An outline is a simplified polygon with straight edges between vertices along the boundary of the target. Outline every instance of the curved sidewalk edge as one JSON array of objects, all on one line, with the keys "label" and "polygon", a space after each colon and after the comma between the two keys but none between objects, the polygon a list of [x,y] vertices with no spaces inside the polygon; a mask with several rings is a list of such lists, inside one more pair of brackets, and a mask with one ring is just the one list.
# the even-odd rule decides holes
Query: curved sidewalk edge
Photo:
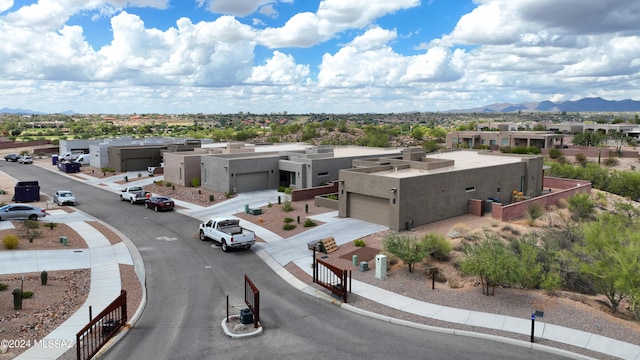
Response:
[{"label": "curved sidewalk edge", "polygon": [[[275,272],[285,281],[295,288],[309,295],[338,306],[345,310],[369,317],[399,325],[410,327],[422,330],[461,336],[471,337],[489,340],[559,355],[578,360],[596,360],[595,358],[548,346],[515,339],[496,335],[487,334],[464,330],[459,330],[420,324],[409,321],[382,315],[355,307],[331,296],[305,283],[289,272],[283,267],[264,249],[258,248],[254,250],[259,257]],[[640,359],[634,355],[634,356],[630,357],[622,357],[631,360]],[[585,350],[590,350],[597,351],[599,350],[590,349],[585,347]]]}]

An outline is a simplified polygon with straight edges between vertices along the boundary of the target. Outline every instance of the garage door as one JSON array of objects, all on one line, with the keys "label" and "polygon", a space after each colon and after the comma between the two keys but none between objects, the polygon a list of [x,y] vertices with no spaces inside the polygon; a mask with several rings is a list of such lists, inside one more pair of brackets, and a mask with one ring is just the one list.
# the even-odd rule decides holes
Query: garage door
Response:
[{"label": "garage door", "polygon": [[390,208],[389,199],[375,197],[359,194],[349,193],[348,204],[349,207],[347,213],[349,217],[386,226],[389,226],[390,212]]},{"label": "garage door", "polygon": [[259,172],[255,173],[237,174],[236,177],[236,192],[245,192],[268,189],[269,183],[268,172]]},{"label": "garage door", "polygon": [[125,159],[122,171],[143,171],[141,170],[147,171],[147,166],[151,165],[153,160],[151,157],[146,157],[144,158],[127,158]]}]

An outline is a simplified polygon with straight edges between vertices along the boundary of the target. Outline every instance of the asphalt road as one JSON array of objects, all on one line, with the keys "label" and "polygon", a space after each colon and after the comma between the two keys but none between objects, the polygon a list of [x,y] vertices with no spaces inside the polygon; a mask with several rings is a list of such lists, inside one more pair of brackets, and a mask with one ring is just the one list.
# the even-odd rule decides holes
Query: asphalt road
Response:
[{"label": "asphalt road", "polygon": [[[104,355],[105,359],[358,359],[564,359],[553,354],[481,339],[430,332],[392,324],[350,312],[296,290],[279,277],[251,250],[223,253],[220,248],[197,238],[198,221],[176,212],[156,213],[138,205],[121,202],[118,195],[34,166],[6,163],[0,170],[22,181],[38,179],[43,193],[51,195],[58,189],[72,189],[79,201],[78,209],[116,227],[134,243],[142,255],[146,270],[147,304],[139,320],[123,339]],[[240,340],[230,339],[224,334],[220,324],[226,313],[226,295],[232,304],[243,305],[245,273],[260,289],[262,336]]]}]

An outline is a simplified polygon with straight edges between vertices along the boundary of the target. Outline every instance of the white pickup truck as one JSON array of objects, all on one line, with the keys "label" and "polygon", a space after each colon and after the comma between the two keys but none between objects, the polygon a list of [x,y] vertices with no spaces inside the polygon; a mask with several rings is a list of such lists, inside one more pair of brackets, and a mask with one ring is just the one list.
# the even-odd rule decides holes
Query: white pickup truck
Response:
[{"label": "white pickup truck", "polygon": [[239,219],[220,218],[216,219],[212,219],[205,223],[199,225],[199,238],[203,241],[210,239],[221,244],[221,248],[225,252],[229,251],[232,248],[240,248],[249,249],[255,242],[255,234],[254,232],[244,228],[239,225]]},{"label": "white pickup truck", "polygon": [[130,186],[122,189],[120,195],[120,201],[128,201],[132,204],[139,203],[143,203],[146,201],[148,192],[144,191],[144,189],[140,186]]}]

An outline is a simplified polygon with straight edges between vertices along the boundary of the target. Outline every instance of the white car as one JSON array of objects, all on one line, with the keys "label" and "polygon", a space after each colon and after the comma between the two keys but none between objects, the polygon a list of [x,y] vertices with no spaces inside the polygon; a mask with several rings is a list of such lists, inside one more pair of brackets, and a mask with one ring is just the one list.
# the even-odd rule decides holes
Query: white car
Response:
[{"label": "white car", "polygon": [[27,155],[23,155],[18,159],[18,163],[27,164],[32,164],[33,162],[33,160],[31,156]]},{"label": "white car", "polygon": [[68,205],[72,205],[75,206],[76,204],[76,199],[72,192],[67,190],[60,190],[56,192],[54,196],[53,201],[60,206]]}]

